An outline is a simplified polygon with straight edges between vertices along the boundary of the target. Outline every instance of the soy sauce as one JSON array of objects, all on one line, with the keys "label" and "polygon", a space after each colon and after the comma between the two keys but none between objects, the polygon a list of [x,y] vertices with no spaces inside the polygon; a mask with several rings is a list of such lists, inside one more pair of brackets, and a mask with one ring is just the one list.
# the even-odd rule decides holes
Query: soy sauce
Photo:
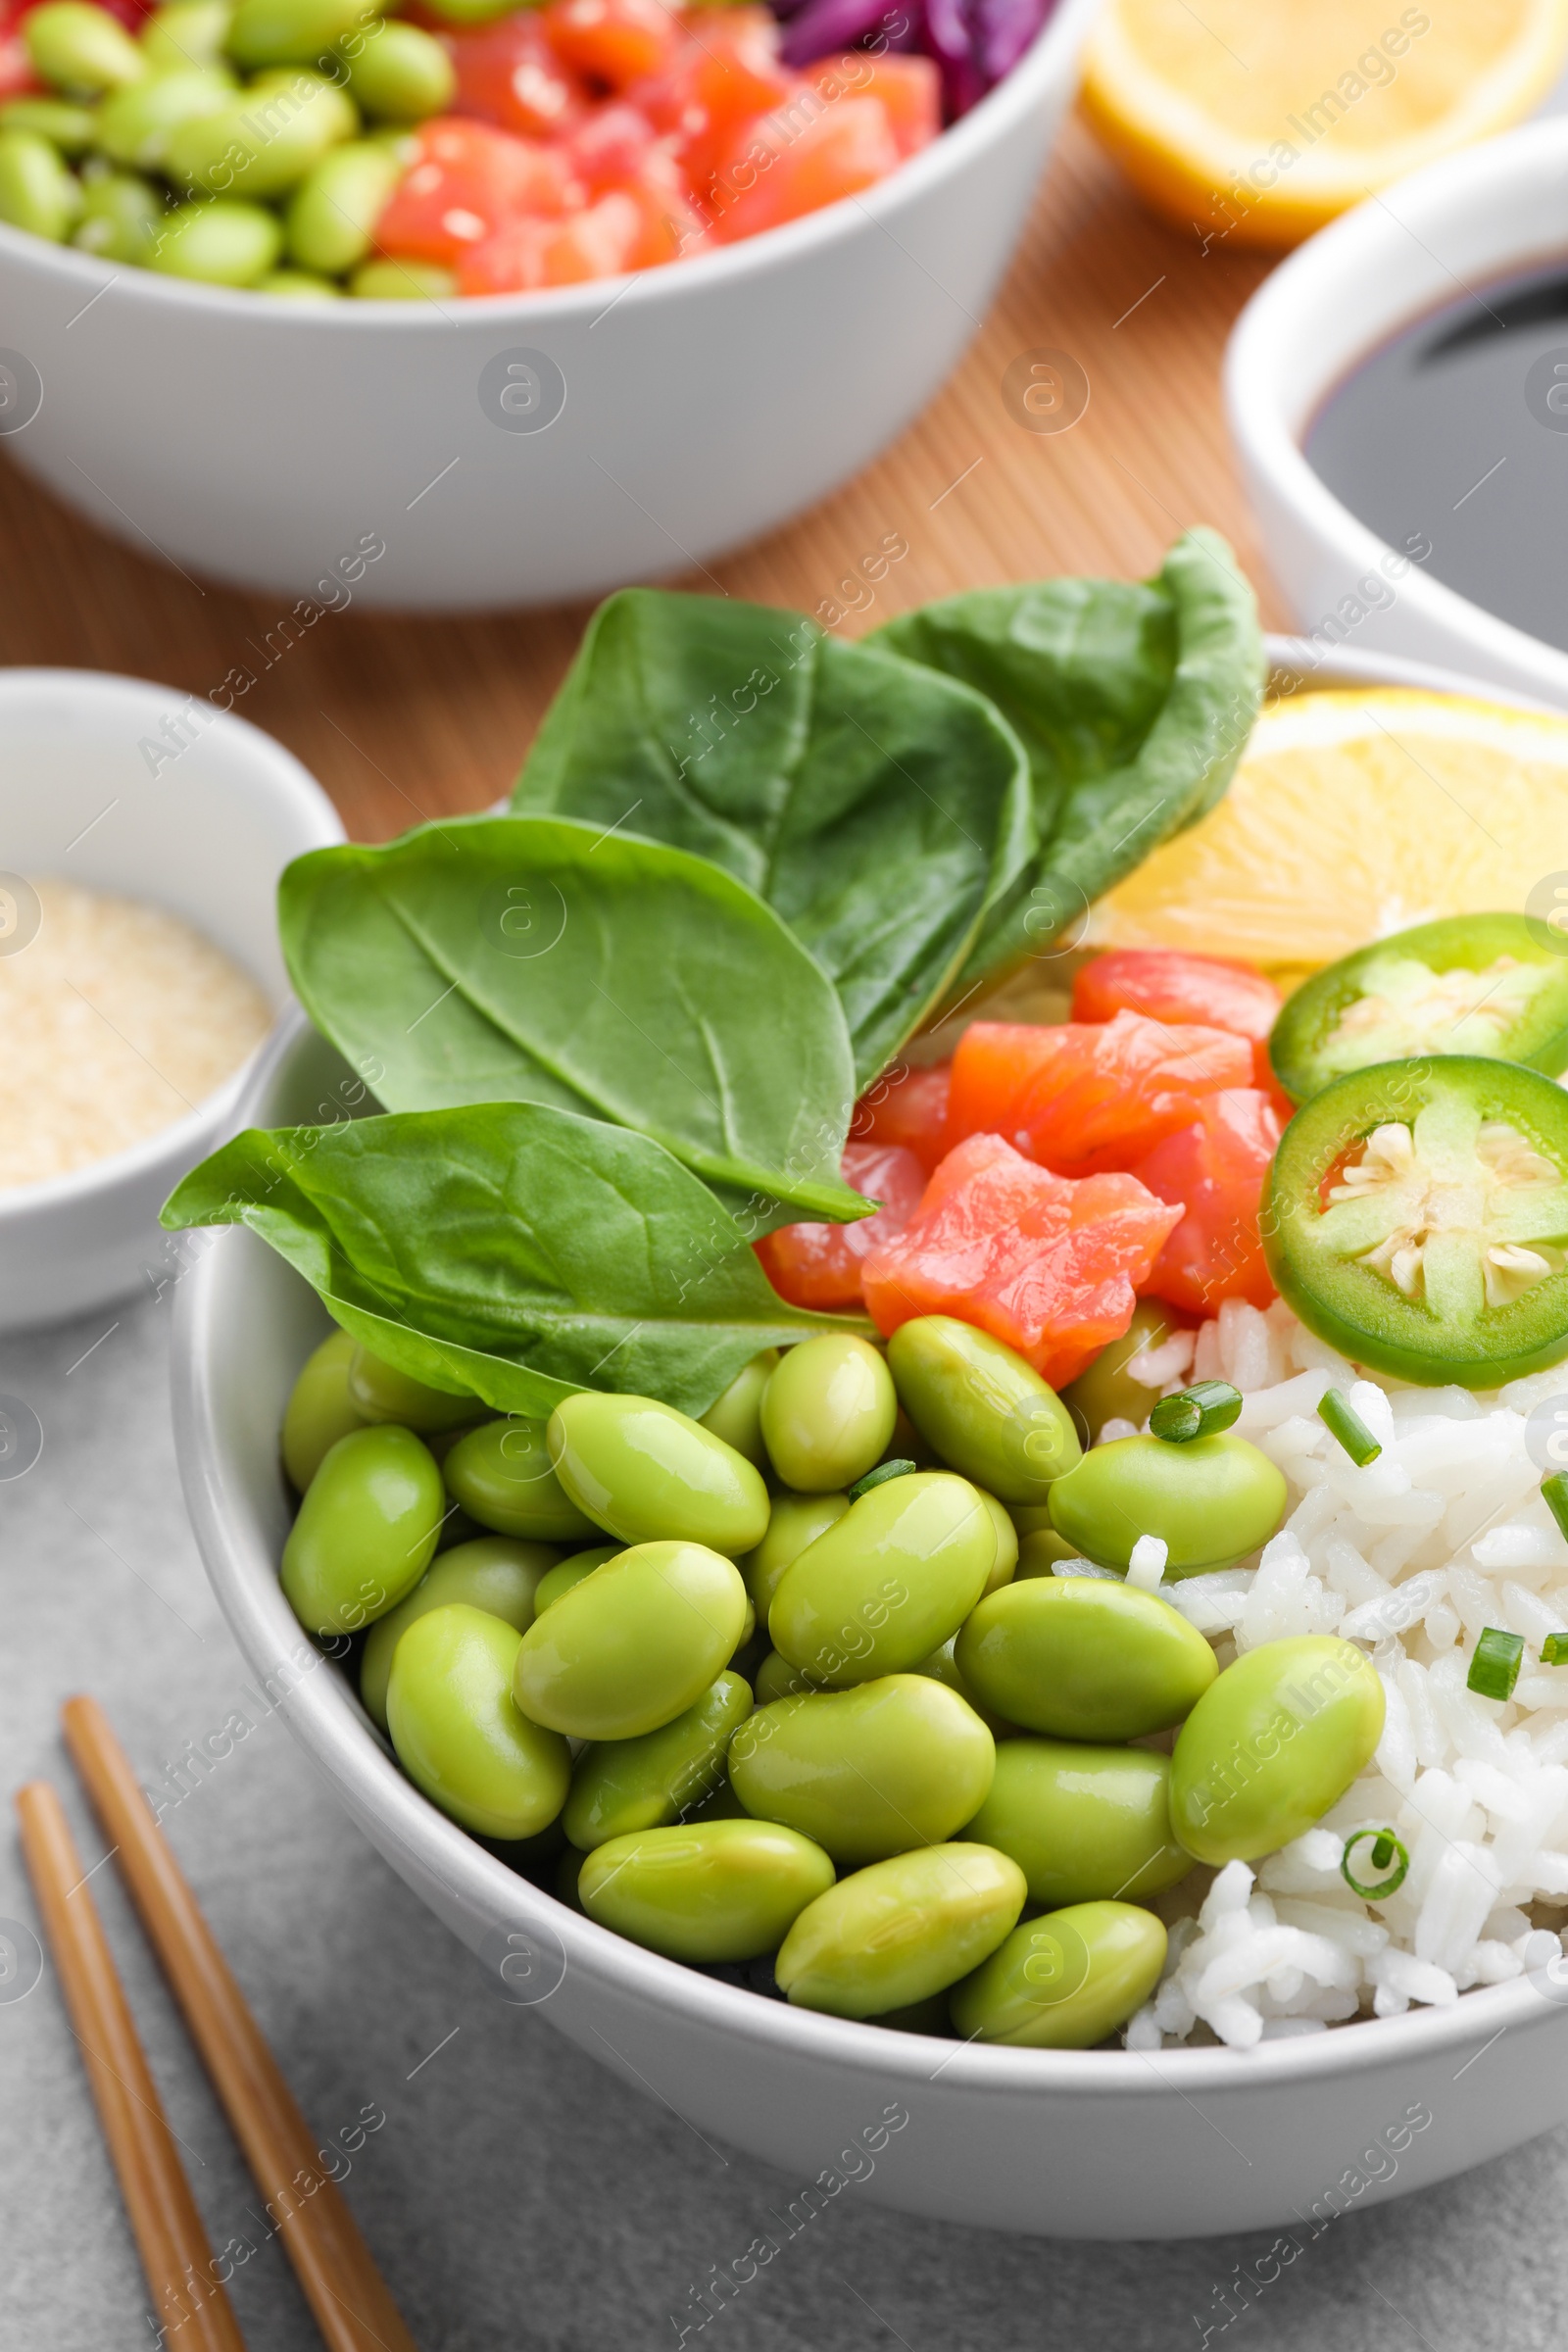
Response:
[{"label": "soy sauce", "polygon": [[1303,450],[1311,466],[1349,510],[1396,549],[1414,549],[1424,537],[1432,547],[1422,568],[1486,610],[1554,646],[1568,651],[1568,265],[1561,261],[1471,291],[1406,328],[1365,360],[1329,397],[1308,430]]}]

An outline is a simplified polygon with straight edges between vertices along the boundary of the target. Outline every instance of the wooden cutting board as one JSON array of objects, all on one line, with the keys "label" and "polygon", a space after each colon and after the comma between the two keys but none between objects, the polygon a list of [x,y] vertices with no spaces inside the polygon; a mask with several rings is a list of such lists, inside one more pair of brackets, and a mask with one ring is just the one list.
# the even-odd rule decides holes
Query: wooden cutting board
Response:
[{"label": "wooden cutting board", "polygon": [[[853,636],[917,603],[974,585],[1073,571],[1146,575],[1180,528],[1207,521],[1231,538],[1274,626],[1284,612],[1267,582],[1232,463],[1219,398],[1220,358],[1233,318],[1267,269],[1264,259],[1200,243],[1150,217],[1078,122],[1068,122],[1005,289],[954,381],[887,454],[850,485],[785,528],[677,584],[799,608]],[[283,602],[192,583],[155,559],[101,537],[0,460],[0,662],[92,666],[144,675],[203,695],[240,664],[258,677],[235,709],[284,741],[323,783],[355,838],[384,839],[423,817],[482,808],[507,790],[581,632],[587,606],[471,619],[328,614],[305,637],[268,658]],[[1029,430],[1004,397],[1003,374],[1019,353],[1066,351],[1088,378],[1088,407],[1069,431]],[[883,567],[878,552],[891,543],[908,551]]]}]

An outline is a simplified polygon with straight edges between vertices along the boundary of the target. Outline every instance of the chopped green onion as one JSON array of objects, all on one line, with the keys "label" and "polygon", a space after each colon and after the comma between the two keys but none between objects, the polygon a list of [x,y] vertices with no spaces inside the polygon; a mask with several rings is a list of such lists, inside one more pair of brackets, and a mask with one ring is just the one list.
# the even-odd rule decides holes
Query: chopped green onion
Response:
[{"label": "chopped green onion", "polygon": [[1568,1632],[1559,1632],[1547,1637],[1542,1646],[1541,1659],[1544,1664],[1554,1666],[1568,1662]]},{"label": "chopped green onion", "polygon": [[[1391,1895],[1402,1885],[1409,1869],[1409,1852],[1392,1829],[1362,1830],[1346,1841],[1341,1864],[1342,1875],[1353,1891],[1364,1899],[1379,1900]],[[1352,1873],[1350,1861],[1354,1848],[1368,1838],[1374,1841],[1371,1858],[1374,1870],[1390,1874],[1371,1885],[1361,1884]]]},{"label": "chopped green onion", "polygon": [[1203,1381],[1159,1400],[1152,1409],[1149,1426],[1152,1435],[1168,1443],[1182,1444],[1229,1429],[1240,1415],[1243,1399],[1239,1391],[1226,1381]]},{"label": "chopped green onion", "polygon": [[1519,1674],[1524,1648],[1523,1637],[1488,1626],[1478,1640],[1467,1677],[1467,1689],[1492,1699],[1506,1700],[1511,1696]]},{"label": "chopped green onion", "polygon": [[847,1489],[851,1501],[857,1500],[884,1483],[915,1472],[917,1466],[913,1460],[901,1458],[879,1464]]},{"label": "chopped green onion", "polygon": [[1316,1408],[1319,1417],[1357,1467],[1365,1467],[1379,1457],[1382,1446],[1340,1391],[1332,1387],[1325,1392]]},{"label": "chopped green onion", "polygon": [[1568,1538],[1568,1473],[1556,1472],[1544,1480],[1541,1489],[1542,1497],[1546,1503],[1560,1531]]}]

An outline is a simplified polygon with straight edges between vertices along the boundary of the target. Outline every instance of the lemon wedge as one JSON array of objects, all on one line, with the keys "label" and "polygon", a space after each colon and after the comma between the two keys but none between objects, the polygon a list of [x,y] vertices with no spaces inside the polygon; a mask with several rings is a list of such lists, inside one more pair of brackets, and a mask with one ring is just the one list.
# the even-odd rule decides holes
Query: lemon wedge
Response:
[{"label": "lemon wedge", "polygon": [[1568,940],[1568,720],[1456,697],[1390,689],[1307,693],[1281,701],[1261,714],[1226,797],[1197,825],[1163,845],[1093,910],[1090,941],[1097,946],[1171,947],[1252,959],[1283,980],[1419,922],[1476,911],[1517,911],[1537,915]]},{"label": "lemon wedge", "polygon": [[1087,49],[1083,108],[1098,132],[1150,202],[1202,239],[1275,248],[1293,244],[1374,190],[1443,154],[1500,130],[1527,115],[1556,79],[1568,51],[1568,0],[1465,0],[1457,7],[1398,6],[1396,0],[1106,0]]}]

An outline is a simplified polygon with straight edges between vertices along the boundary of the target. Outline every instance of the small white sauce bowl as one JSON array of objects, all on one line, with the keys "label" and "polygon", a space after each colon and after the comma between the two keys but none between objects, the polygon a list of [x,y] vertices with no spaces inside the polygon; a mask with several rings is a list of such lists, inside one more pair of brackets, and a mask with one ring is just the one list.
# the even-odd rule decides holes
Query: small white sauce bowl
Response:
[{"label": "small white sauce bowl", "polygon": [[[0,867],[24,881],[39,874],[150,903],[189,921],[249,974],[277,1015],[293,1002],[276,941],[275,883],[282,866],[299,854],[344,839],[335,809],[306,769],[275,741],[248,722],[172,688],[111,674],[51,668],[0,670]],[[220,1087],[180,1120],[124,1151],[54,1179],[0,1191],[0,1332],[59,1320],[178,1276],[189,1247],[158,1230],[158,1209],[175,1182],[227,1133],[265,1043]]]},{"label": "small white sauce bowl", "polygon": [[107,531],[220,580],[317,603],[457,610],[556,603],[688,568],[769,528],[860,469],[925,406],[975,334],[1013,253],[1059,120],[1076,86],[1080,46],[1098,0],[1061,0],[1030,53],[970,114],[876,187],[755,238],[651,271],[530,295],[421,302],[286,303],[119,267],[0,225],[0,366],[19,353],[29,372],[13,398],[19,418],[41,387],[37,414],[5,440],[16,461]]},{"label": "small white sauce bowl", "polygon": [[1405,326],[1498,278],[1568,254],[1568,119],[1550,117],[1439,162],[1385,190],[1312,237],[1275,270],[1247,305],[1232,334],[1224,372],[1229,422],[1267,556],[1300,629],[1323,646],[1382,651],[1454,667],[1555,706],[1568,708],[1568,655],[1494,615],[1396,554],[1327,487],[1307,462],[1300,445],[1322,401],[1366,356]]},{"label": "small white sauce bowl", "polygon": [[[344,1674],[307,1642],[278,1586],[278,1562],[292,1512],[277,1453],[282,1411],[300,1365],[330,1325],[310,1287],[256,1236],[240,1229],[214,1236],[176,1294],[172,1413],[183,1489],[209,1577],[247,1663],[359,1826],[409,1886],[479,1956],[497,1998],[539,2011],[581,2049],[713,2139],[739,2147],[787,2173],[785,2234],[806,2225],[795,2215],[855,2180],[857,2195],[911,2213],[1044,2236],[1138,2240],[1283,2227],[1303,2246],[1340,2215],[1435,2182],[1521,2142],[1568,2118],[1568,1963],[1434,2008],[1242,2051],[1224,2048],[1073,2052],[991,2047],[914,2035],[792,2008],[641,1949],[551,1898],[442,1814],[403,1776]],[[247,1123],[270,1125],[342,1118],[364,1095],[340,1058],[300,1020],[281,1033],[255,1072],[241,1106]],[[1485,694],[1473,679],[1361,657],[1318,663],[1295,641],[1270,641],[1275,667],[1312,686],[1388,683]],[[499,2149],[530,2129],[498,2108],[481,2121]]]}]

